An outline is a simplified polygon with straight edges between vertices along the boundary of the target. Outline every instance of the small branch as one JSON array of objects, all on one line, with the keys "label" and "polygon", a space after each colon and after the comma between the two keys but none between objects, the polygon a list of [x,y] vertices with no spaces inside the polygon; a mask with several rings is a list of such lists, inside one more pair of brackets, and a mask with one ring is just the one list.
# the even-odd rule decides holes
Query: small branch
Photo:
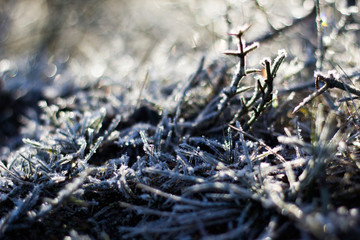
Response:
[{"label": "small branch", "polygon": [[277,72],[278,71],[281,64],[284,60],[286,56],[286,52],[284,50],[280,50],[277,57],[275,59],[273,64],[272,65],[270,60],[266,58],[263,62],[262,64],[264,65],[267,77],[265,81],[265,85],[263,86],[262,87],[260,82],[258,82],[258,86],[260,91],[262,95],[262,100],[257,106],[254,110],[254,112],[252,116],[244,126],[244,130],[246,130],[250,128],[250,127],[267,107],[270,105],[273,99],[273,82]]},{"label": "small branch", "polygon": [[175,132],[177,133],[177,126],[181,113],[181,108],[185,99],[186,95],[190,89],[194,86],[194,84],[199,76],[203,69],[205,58],[204,56],[203,56],[200,61],[199,65],[196,72],[191,78],[187,85],[184,89],[182,93],[182,95],[178,103],[176,110],[175,116],[173,121],[174,123]]},{"label": "small branch", "polygon": [[[235,50],[229,50],[224,52],[224,54],[237,57],[239,58],[238,72],[234,76],[230,85],[226,90],[225,87],[218,98],[218,103],[215,109],[213,107],[213,101],[205,108],[203,112],[199,114],[192,127],[196,128],[201,127],[206,125],[207,126],[218,119],[221,114],[225,109],[230,101],[235,95],[239,94],[239,87],[240,82],[246,75],[246,55],[250,52],[254,50],[258,47],[258,43],[254,43],[247,46],[245,42],[242,37],[245,31],[249,29],[250,25],[244,25],[239,31],[235,33],[229,33],[229,35],[234,36],[238,39],[238,49],[234,51]],[[252,72],[256,72],[256,70],[251,70]]]},{"label": "small branch", "polygon": [[[324,76],[324,75],[320,73],[316,73],[315,78],[315,85],[317,89],[317,91],[311,94],[302,101],[293,111],[293,113],[295,113],[300,109],[311,101],[315,98],[323,93],[327,90],[331,88],[337,88],[350,93],[360,96],[360,89],[358,89],[338,80],[334,75],[332,72],[329,72],[328,76]],[[320,82],[324,82],[326,84],[320,88],[319,84]]]},{"label": "small branch", "polygon": [[226,107],[229,101],[236,95],[238,86],[241,80],[245,75],[246,77],[246,55],[253,50],[254,50],[258,47],[258,43],[254,43],[249,46],[246,47],[245,42],[244,40],[243,42],[242,36],[246,30],[251,26],[247,25],[240,29],[238,33],[231,33],[230,35],[236,36],[238,39],[238,50],[236,51],[228,51],[224,52],[225,54],[238,57],[239,59],[239,69],[237,73],[234,77],[229,88],[228,89],[223,91],[222,99],[221,99],[219,104],[218,107],[218,115],[220,115]]},{"label": "small branch", "polygon": [[328,77],[323,76],[322,74],[318,74],[316,80],[317,78],[317,82],[322,81],[330,87],[328,88],[337,88],[342,90],[347,91],[358,96],[360,96],[360,89],[358,89],[336,79],[332,73],[330,73]]},{"label": "small branch", "polygon": [[323,93],[328,89],[329,89],[329,87],[326,83],[325,85],[305,98],[303,100],[298,106],[294,108],[293,112],[292,112],[293,114],[300,110],[300,109],[310,102],[315,98]]},{"label": "small branch", "polygon": [[[230,17],[230,13],[231,7],[230,3],[227,3],[226,14],[224,16],[227,26],[227,29],[229,33],[232,27],[232,22]],[[229,50],[231,47],[232,43],[232,39],[230,35],[229,34],[227,41]]]},{"label": "small branch", "polygon": [[281,162],[286,162],[285,158],[283,157],[266,144],[265,143],[263,140],[259,139],[248,133],[244,130],[229,124],[226,124],[232,129],[242,133],[245,136],[252,140],[257,142],[272,154],[278,158]]},{"label": "small branch", "polygon": [[144,90],[149,78],[149,69],[146,73],[145,77],[143,81],[143,83],[140,90],[136,105],[136,109],[138,109],[140,104],[141,97],[143,93]]},{"label": "small branch", "polygon": [[215,203],[209,202],[204,202],[196,200],[186,198],[172,194],[164,192],[160,190],[147,185],[141,183],[137,183],[136,186],[138,188],[156,195],[159,196],[163,197],[174,202],[187,204],[192,206],[201,207],[219,206],[223,206],[225,204],[221,203],[219,203],[213,202]]},{"label": "small branch", "polygon": [[320,0],[315,0],[316,14],[317,35],[317,51],[316,56],[317,58],[316,67],[318,71],[321,71],[323,66],[324,56],[324,52],[323,33],[323,22],[321,17],[320,6]]}]

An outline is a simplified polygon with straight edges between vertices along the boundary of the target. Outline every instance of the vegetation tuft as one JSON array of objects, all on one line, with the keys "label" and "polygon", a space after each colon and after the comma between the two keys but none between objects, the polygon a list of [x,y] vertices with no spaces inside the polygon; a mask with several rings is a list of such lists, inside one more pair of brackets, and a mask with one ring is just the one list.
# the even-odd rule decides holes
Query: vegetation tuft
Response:
[{"label": "vegetation tuft", "polygon": [[[352,62],[353,53],[341,49],[358,49],[359,19],[356,7],[350,5],[341,8],[331,1],[314,1],[313,8],[302,16],[281,27],[274,27],[267,6],[255,1],[253,11],[260,15],[270,30],[252,42],[247,38],[254,26],[244,25],[233,32],[231,16],[232,9],[229,3],[225,14],[230,34],[222,37],[229,47],[212,59],[202,56],[191,77],[176,84],[165,84],[154,96],[146,88],[156,83],[148,83],[151,75],[148,71],[140,87],[122,87],[119,94],[102,80],[66,91],[67,85],[53,98],[40,87],[28,89],[26,93],[15,98],[15,88],[5,84],[8,71],[2,71],[0,76],[5,87],[0,88],[1,106],[7,98],[17,113],[0,121],[11,129],[0,128],[3,147],[0,164],[0,238],[13,239],[355,239],[360,237],[360,168],[359,152],[360,142],[358,64]],[[313,27],[315,40],[301,39],[309,56],[297,60],[285,38],[309,26]],[[18,122],[18,115],[26,115],[26,104],[35,110],[31,118]],[[263,51],[261,47],[273,44],[280,50]],[[24,134],[21,143],[20,127],[36,130]],[[324,19],[322,15],[331,10],[332,18]],[[26,100],[34,93],[39,93],[30,101]],[[0,111],[5,116],[6,105]]]}]

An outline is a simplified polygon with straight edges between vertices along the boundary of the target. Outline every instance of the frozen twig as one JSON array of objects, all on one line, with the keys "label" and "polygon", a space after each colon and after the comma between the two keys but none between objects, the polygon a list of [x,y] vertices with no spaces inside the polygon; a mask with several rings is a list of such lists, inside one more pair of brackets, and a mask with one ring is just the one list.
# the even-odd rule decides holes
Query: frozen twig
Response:
[{"label": "frozen twig", "polygon": [[229,127],[239,132],[240,132],[250,139],[257,142],[266,149],[277,157],[281,162],[285,162],[286,160],[279,154],[266,144],[262,140],[258,139],[250,134],[241,129],[234,126],[228,124]]},{"label": "frozen twig", "polygon": [[[327,76],[324,76],[324,75],[320,73],[316,73],[315,76],[315,85],[317,89],[318,90],[314,92],[305,98],[304,99],[298,106],[294,108],[293,113],[295,113],[315,98],[323,93],[329,89],[333,88],[337,88],[350,93],[360,96],[360,89],[358,89],[338,80],[338,79],[333,72],[329,72]],[[323,82],[324,84],[321,88],[320,86],[320,82]]]},{"label": "frozen twig", "polygon": [[324,35],[323,26],[323,21],[321,17],[320,2],[320,0],[315,0],[316,13],[316,17],[317,35],[317,54],[316,52],[317,58],[316,67],[318,71],[321,71],[323,66],[324,56],[324,50],[323,33]]},{"label": "frozen twig", "polygon": [[204,125],[208,125],[217,120],[221,114],[225,109],[230,101],[235,95],[239,94],[239,84],[242,79],[246,76],[246,55],[250,52],[259,47],[258,43],[254,43],[250,45],[246,45],[246,43],[243,37],[244,33],[249,29],[250,25],[246,25],[242,27],[241,26],[240,30],[235,33],[229,33],[229,35],[235,36],[238,40],[237,50],[229,50],[224,52],[224,54],[232,56],[239,58],[239,62],[238,69],[231,82],[230,86],[222,91],[215,110],[211,107],[212,108],[205,108],[206,110],[212,112],[204,112],[198,116],[198,117],[195,121],[194,127],[199,127]]},{"label": "frozen twig", "polygon": [[286,57],[286,53],[285,50],[280,50],[272,65],[269,59],[265,58],[262,64],[263,64],[265,68],[266,74],[265,85],[263,86],[262,87],[260,82],[258,82],[262,97],[261,101],[254,110],[254,112],[252,116],[245,126],[244,125],[244,130],[245,130],[249,129],[251,125],[252,125],[265,109],[267,107],[268,107],[273,99],[273,83],[280,66]]},{"label": "frozen twig", "polygon": [[204,202],[196,200],[186,198],[172,194],[164,192],[158,189],[156,189],[154,188],[141,183],[137,183],[136,186],[141,189],[147,191],[156,195],[160,196],[178,203],[183,203],[194,206],[199,207],[221,206],[226,205],[227,204],[222,203],[218,203],[214,202],[213,203],[209,202]]},{"label": "frozen twig", "polygon": [[203,56],[200,61],[199,65],[196,72],[190,79],[188,83],[184,89],[181,96],[180,100],[178,102],[175,115],[173,122],[174,122],[175,132],[178,133],[177,126],[177,124],[181,115],[181,109],[186,96],[191,88],[193,88],[194,85],[200,74],[203,69],[205,58],[204,56]]}]

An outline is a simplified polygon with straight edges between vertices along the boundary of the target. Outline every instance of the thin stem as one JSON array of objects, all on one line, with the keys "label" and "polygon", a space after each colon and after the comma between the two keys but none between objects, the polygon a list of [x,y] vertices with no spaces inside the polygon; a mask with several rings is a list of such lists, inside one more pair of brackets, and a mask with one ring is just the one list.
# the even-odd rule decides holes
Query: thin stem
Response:
[{"label": "thin stem", "polygon": [[323,66],[324,56],[324,52],[323,33],[323,22],[321,17],[320,4],[320,0],[315,0],[316,12],[316,16],[317,34],[317,51],[316,55],[317,55],[316,69],[319,71],[321,71]]},{"label": "thin stem", "polygon": [[[248,46],[246,44],[242,37],[245,32],[251,26],[247,25],[240,29],[237,33],[231,33],[229,34],[238,38],[238,49],[234,51],[235,50],[230,50],[223,52],[227,55],[238,57],[239,59],[238,71],[234,76],[230,85],[229,88],[223,90],[219,98],[219,103],[217,104],[215,112],[210,111],[214,111],[212,107],[207,109],[212,110],[204,112],[198,116],[194,123],[193,127],[198,127],[206,125],[218,119],[221,114],[225,109],[230,101],[235,95],[239,93],[238,89],[240,82],[246,74],[246,55],[250,52],[254,50],[258,47],[258,43],[254,43]],[[203,116],[207,115],[207,117]]]},{"label": "thin stem", "polygon": [[314,92],[305,98],[303,100],[298,106],[294,108],[293,112],[292,112],[293,114],[300,110],[300,109],[310,102],[315,98],[323,93],[327,90],[329,89],[329,88],[328,84],[326,84],[323,86],[315,92]]}]

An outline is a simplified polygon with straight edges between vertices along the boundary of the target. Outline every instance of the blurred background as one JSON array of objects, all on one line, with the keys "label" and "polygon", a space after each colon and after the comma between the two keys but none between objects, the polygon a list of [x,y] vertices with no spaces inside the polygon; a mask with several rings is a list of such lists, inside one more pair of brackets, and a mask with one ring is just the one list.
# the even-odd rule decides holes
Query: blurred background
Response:
[{"label": "blurred background", "polygon": [[[317,36],[313,0],[210,0],[153,0],[149,1],[141,0],[92,0],[82,1],[60,0],[0,0],[0,146],[7,146],[7,151],[18,146],[22,132],[21,127],[27,124],[28,119],[37,119],[39,114],[38,101],[43,100],[50,102],[56,98],[72,96],[79,90],[97,88],[106,86],[111,88],[112,94],[128,94],[130,99],[133,91],[140,89],[148,73],[146,90],[155,100],[160,88],[165,86],[181,84],[195,71],[202,56],[206,55],[206,66],[216,59],[223,58],[223,51],[236,46],[226,33],[244,24],[250,24],[251,27],[245,38],[250,42],[258,40],[261,44],[260,49],[256,50],[248,60],[251,67],[259,67],[261,59],[268,56],[275,57],[279,49],[285,49],[288,53],[286,72],[282,70],[286,80],[280,79],[282,87],[292,83],[311,80],[313,72]],[[357,64],[358,55],[357,38],[358,25],[352,24],[353,35],[347,35],[342,42],[331,45],[326,57],[336,59],[336,63],[353,69]],[[331,44],[333,31],[339,29],[338,24],[342,17],[349,15],[349,6],[356,5],[354,1],[330,1],[322,1],[325,34]],[[268,39],[267,34],[275,32],[280,29],[285,29]],[[296,26],[289,29],[285,28],[299,20]],[[331,69],[331,65],[324,64],[324,69]],[[227,58],[231,62],[235,63],[235,59]],[[349,48],[351,52],[344,54]]]}]

